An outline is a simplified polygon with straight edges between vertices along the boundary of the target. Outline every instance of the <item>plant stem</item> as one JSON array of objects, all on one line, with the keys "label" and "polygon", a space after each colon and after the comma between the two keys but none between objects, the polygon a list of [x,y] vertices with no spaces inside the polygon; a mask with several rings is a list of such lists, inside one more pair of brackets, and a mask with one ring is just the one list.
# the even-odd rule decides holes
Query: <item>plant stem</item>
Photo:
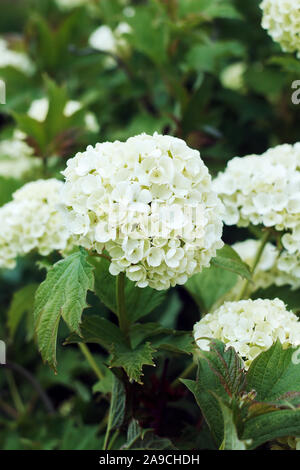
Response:
[{"label": "plant stem", "polygon": [[120,431],[118,428],[113,435],[107,447],[107,450],[111,450],[111,449],[113,446],[120,432]]},{"label": "plant stem", "polygon": [[19,414],[23,414],[25,410],[22,400],[18,391],[14,377],[11,371],[7,369],[6,374],[8,383],[12,398],[15,406]]},{"label": "plant stem", "polygon": [[110,434],[110,427],[111,426],[107,425],[105,437],[104,439],[103,450],[107,450],[108,441]]},{"label": "plant stem", "polygon": [[78,343],[81,350],[83,354],[87,360],[91,367],[95,373],[98,379],[101,380],[104,378],[103,374],[97,364],[95,360],[89,350],[85,343]]},{"label": "plant stem", "polygon": [[197,367],[197,364],[193,362],[182,372],[182,374],[175,379],[171,384],[171,388],[173,388],[180,384],[180,379],[183,379],[189,376],[193,370]]},{"label": "plant stem", "polygon": [[[253,274],[260,260],[263,253],[265,247],[270,237],[271,233],[271,231],[267,230],[261,239],[261,243],[260,244],[251,268],[251,274]],[[244,299],[242,298],[244,298],[247,291],[248,287],[250,281],[248,279],[243,282],[243,283],[241,291],[236,301]]]},{"label": "plant stem", "polygon": [[129,330],[130,324],[127,317],[126,313],[125,300],[125,275],[124,273],[120,273],[117,277],[116,289],[117,305],[117,314],[121,331],[123,332],[127,339],[129,339]]}]

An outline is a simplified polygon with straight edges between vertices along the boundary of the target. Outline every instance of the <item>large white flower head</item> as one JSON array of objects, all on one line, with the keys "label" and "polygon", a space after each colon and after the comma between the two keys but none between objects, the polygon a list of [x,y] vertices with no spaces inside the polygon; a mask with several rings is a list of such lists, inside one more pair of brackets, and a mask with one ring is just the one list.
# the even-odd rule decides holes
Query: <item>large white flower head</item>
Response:
[{"label": "large white flower head", "polygon": [[21,52],[15,51],[9,48],[8,43],[4,39],[0,38],[0,68],[11,67],[16,69],[27,75],[31,75],[34,70],[33,64],[30,59],[25,53]]},{"label": "large white flower head", "polygon": [[25,141],[20,138],[13,136],[12,138],[4,140],[0,142],[0,175],[8,178],[9,177],[19,179],[28,175],[33,171],[41,166],[41,160],[33,156],[33,150]]},{"label": "large white flower head", "polygon": [[200,349],[205,350],[209,350],[209,340],[203,338],[219,339],[228,347],[232,346],[240,356],[244,359],[246,368],[248,368],[255,357],[269,348],[278,338],[284,347],[297,346],[300,344],[300,323],[296,315],[286,309],[284,303],[279,299],[270,300],[266,299],[258,299],[256,300],[243,300],[236,302],[226,302],[216,311],[203,317],[194,327],[194,336],[197,344]]},{"label": "large white flower head", "polygon": [[71,245],[69,233],[64,225],[62,216],[57,207],[59,200],[59,193],[63,183],[55,179],[48,180],[40,180],[26,184],[13,194],[13,200],[0,208],[0,267],[13,268],[15,265],[17,256],[25,255],[33,250],[37,250],[41,255],[45,256],[55,250],[64,250]]},{"label": "large white flower head", "polygon": [[224,222],[228,225],[248,226],[250,224],[262,224],[267,227],[273,227],[280,231],[286,231],[282,238],[282,242],[287,251],[293,253],[300,249],[300,142],[293,145],[284,144],[270,149],[261,155],[252,155],[241,158],[237,157],[228,162],[227,167],[224,172],[219,174],[213,183],[213,187],[220,197],[224,204]]},{"label": "large white flower head", "polygon": [[299,34],[300,22],[300,7],[299,0],[263,0],[259,7],[263,10],[262,27],[268,31],[268,33],[274,41],[279,43],[283,51],[290,52],[300,52],[300,38]]},{"label": "large white flower head", "polygon": [[[47,97],[43,97],[32,101],[27,113],[30,117],[40,122],[44,122],[47,117],[49,109],[49,101]],[[99,132],[99,124],[96,117],[94,113],[90,112],[86,112],[84,119],[86,129],[91,132]],[[69,100],[66,104],[63,112],[66,117],[70,117],[82,108],[82,104],[78,101],[74,100]]]},{"label": "large white flower head", "polygon": [[64,174],[66,182],[61,195],[67,224],[71,232],[83,246],[101,253],[105,247],[112,259],[109,271],[114,275],[123,272],[140,287],[150,286],[156,289],[165,289],[176,284],[184,284],[188,277],[209,265],[210,260],[223,244],[221,240],[222,226],[220,211],[220,202],[211,187],[211,177],[198,152],[189,148],[183,140],[174,137],[155,134],[152,136],[144,134],[130,138],[125,142],[104,143],[88,147],[86,151],[69,160]]}]

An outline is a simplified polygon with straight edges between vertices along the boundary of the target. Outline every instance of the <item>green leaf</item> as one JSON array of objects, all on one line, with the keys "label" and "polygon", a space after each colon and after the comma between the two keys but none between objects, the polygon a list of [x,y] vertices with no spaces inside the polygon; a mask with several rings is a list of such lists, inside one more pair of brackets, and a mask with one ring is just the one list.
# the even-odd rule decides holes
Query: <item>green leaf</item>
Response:
[{"label": "green leaf", "polygon": [[300,409],[294,410],[283,410],[275,411],[258,416],[255,417],[246,421],[242,435],[242,439],[245,440],[251,439],[252,441],[248,449],[253,449],[271,440],[287,436],[295,436],[300,437]]},{"label": "green leaf", "polygon": [[235,273],[244,278],[251,281],[251,273],[247,264],[242,261],[240,257],[233,248],[228,245],[226,245],[218,251],[216,257],[212,259],[211,263],[214,265],[230,271]]},{"label": "green leaf", "polygon": [[222,400],[218,400],[223,415],[224,427],[224,438],[219,450],[246,450],[246,443],[239,439],[236,427],[234,420],[234,415],[232,409],[225,404]]},{"label": "green leaf", "polygon": [[206,72],[218,73],[225,66],[228,57],[232,58],[233,57],[239,58],[244,56],[245,50],[241,43],[237,41],[218,41],[216,42],[211,42],[208,44],[197,44],[190,49],[187,56],[187,64],[193,69]]},{"label": "green leaf", "polygon": [[126,372],[130,380],[134,380],[141,383],[142,369],[144,365],[154,365],[153,360],[153,355],[156,351],[149,343],[143,344],[136,344],[129,345],[125,337],[121,331],[117,326],[105,319],[98,316],[86,315],[80,327],[81,336],[73,334],[67,339],[65,344],[77,342],[94,343],[98,343],[111,353],[112,357],[109,363],[110,367],[122,367]]},{"label": "green leaf", "polygon": [[149,449],[154,450],[161,450],[174,449],[172,442],[168,439],[159,437],[154,434],[151,429],[145,429],[141,428],[137,420],[132,419],[128,426],[126,443],[122,447],[122,449],[140,450],[144,449],[145,450]]},{"label": "green leaf", "polygon": [[15,191],[21,187],[23,183],[22,181],[11,178],[0,176],[0,206],[4,205],[12,199],[12,195]]},{"label": "green leaf", "polygon": [[120,427],[123,423],[125,415],[126,401],[126,394],[124,385],[114,374],[112,382],[112,390],[108,423],[108,430],[112,430]]},{"label": "green leaf", "polygon": [[16,121],[18,128],[35,141],[43,152],[46,148],[47,140],[47,136],[45,130],[44,122],[40,122],[32,118],[26,114],[24,114],[13,112],[13,116]]},{"label": "green leaf", "polygon": [[131,381],[135,381],[141,384],[143,383],[141,379],[143,375],[142,370],[144,365],[155,366],[153,359],[153,355],[155,352],[155,350],[148,341],[147,343],[139,345],[134,350],[129,347],[121,344],[115,344],[112,351],[112,358],[110,362],[110,367],[122,367],[126,372],[128,376]]},{"label": "green leaf", "polygon": [[[298,349],[292,348],[283,349],[281,344],[278,340],[272,347],[255,358],[250,367],[247,374],[247,386],[248,390],[256,390],[256,400],[259,401],[271,402],[280,398],[289,392],[300,392],[300,365],[295,358],[294,354],[297,354]],[[299,404],[300,407],[300,399]]]},{"label": "green leaf", "polygon": [[225,345],[219,341],[213,340],[210,345],[210,351],[200,351],[200,356],[198,364],[198,372],[196,381],[188,380],[181,380],[193,394],[210,429],[213,437],[216,442],[220,446],[224,438],[223,414],[218,400],[221,399],[227,402],[233,397],[238,395],[244,390],[245,384],[245,378],[243,374],[242,364],[241,360],[232,348],[225,350]]},{"label": "green leaf", "polygon": [[[27,313],[29,317],[33,317],[34,297],[39,284],[33,283],[25,286],[14,293],[12,301],[7,315],[8,317],[7,325],[9,329],[11,337],[14,337],[16,331],[23,317]],[[32,337],[32,331],[28,331],[28,338]]]},{"label": "green leaf", "polygon": [[[143,288],[135,287],[134,283],[125,277],[125,294],[126,312],[131,323],[135,322],[142,317],[147,315],[164,301],[166,295],[166,291],[157,291],[149,287]],[[116,293],[116,276],[112,276],[108,271],[110,262],[104,258],[90,257],[89,262],[95,266],[95,292],[103,303],[113,312],[117,314]]]},{"label": "green leaf", "polygon": [[44,123],[47,135],[47,141],[50,142],[58,135],[63,131],[66,126],[67,119],[64,114],[65,106],[67,102],[67,95],[66,88],[56,85],[54,81],[47,77],[45,79],[49,102],[49,107],[46,119]]},{"label": "green leaf", "polygon": [[71,330],[80,334],[80,327],[81,317],[83,309],[87,307],[86,299],[87,291],[93,289],[94,285],[93,268],[87,261],[87,253],[82,248],[79,251],[56,263],[53,267],[47,274],[45,281],[40,285],[36,293],[35,300],[35,309],[34,313],[35,321],[35,329],[39,349],[45,362],[48,362],[56,371],[56,346],[58,327],[61,317],[61,315]]},{"label": "green leaf", "polygon": [[167,49],[169,38],[169,27],[163,10],[153,3],[152,2],[151,8],[149,5],[144,7],[142,6],[136,9],[136,13],[133,17],[128,19],[128,23],[132,26],[132,32],[128,35],[127,40],[139,51],[144,54],[156,64],[160,65],[167,61]]},{"label": "green leaf", "polygon": [[194,340],[191,332],[183,331],[177,331],[173,329],[165,328],[157,323],[137,323],[131,326],[130,335],[132,346],[134,347],[141,343],[146,339],[151,339],[152,346],[160,350],[164,350],[176,353],[181,353],[192,354],[194,350]]},{"label": "green leaf", "polygon": [[82,342],[87,343],[94,343],[99,344],[110,352],[113,344],[121,344],[125,345],[127,344],[124,336],[119,327],[108,320],[97,315],[88,315],[84,317],[82,322],[80,326],[80,336],[74,333],[69,336],[65,342],[67,344]]},{"label": "green leaf", "polygon": [[192,296],[199,306],[202,313],[206,313],[209,312],[213,305],[234,287],[238,280],[238,274],[228,271],[225,272],[223,268],[221,268],[213,265],[208,268],[204,268],[202,272],[194,275],[186,282],[184,286]]},{"label": "green leaf", "polygon": [[199,16],[203,18],[203,20],[211,20],[214,18],[219,18],[240,19],[242,16],[232,4],[230,0],[179,0],[179,12],[180,16],[192,15]]}]

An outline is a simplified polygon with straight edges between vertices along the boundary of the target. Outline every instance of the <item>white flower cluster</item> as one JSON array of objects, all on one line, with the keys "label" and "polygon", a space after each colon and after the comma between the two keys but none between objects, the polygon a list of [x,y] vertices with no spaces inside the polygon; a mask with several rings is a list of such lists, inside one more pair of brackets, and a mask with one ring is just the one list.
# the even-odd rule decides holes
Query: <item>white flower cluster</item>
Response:
[{"label": "white flower cluster", "polygon": [[246,65],[242,62],[237,62],[226,67],[222,72],[220,76],[220,80],[224,88],[227,88],[236,91],[243,91],[245,85],[244,78],[244,74],[246,70]]},{"label": "white flower cluster", "polygon": [[227,167],[224,172],[219,174],[213,183],[213,187],[220,197],[224,204],[224,222],[229,225],[247,226],[251,223],[255,225],[262,224],[267,227],[274,227],[280,231],[288,231],[282,237],[283,246],[290,254],[300,250],[300,142],[294,145],[284,144],[270,149],[261,155],[252,155],[241,158],[237,157],[228,162]]},{"label": "white flower cluster", "polygon": [[25,53],[16,51],[10,49],[6,40],[0,38],[0,68],[11,67],[15,68],[15,69],[20,71],[25,74],[28,75],[32,74],[34,70],[33,64],[29,58]]},{"label": "white flower cluster", "polygon": [[213,314],[208,314],[194,326],[194,335],[196,342],[200,349],[205,350],[209,350],[209,340],[200,338],[219,339],[229,347],[232,346],[240,356],[244,359],[246,368],[248,368],[257,355],[266,350],[279,338],[284,347],[293,346],[298,346],[300,343],[300,322],[295,314],[286,310],[284,303],[280,299],[269,300],[256,299],[258,300],[243,300],[236,302],[226,302],[217,310]]},{"label": "white flower cluster", "polygon": [[41,166],[41,160],[33,156],[33,150],[26,142],[14,135],[12,138],[4,140],[0,143],[0,175],[4,177],[11,177],[16,179],[20,179],[28,175],[33,171]]},{"label": "white flower cluster", "polygon": [[52,251],[57,250],[64,250],[70,246],[70,238],[67,230],[63,223],[63,219],[57,208],[59,201],[59,193],[63,183],[55,179],[40,180],[26,184],[13,194],[13,200],[0,208],[0,268],[14,268],[17,256],[24,255],[36,249],[41,255],[46,256]]},{"label": "white flower cluster", "polygon": [[185,283],[188,277],[209,265],[210,260],[223,244],[221,240],[222,230],[220,203],[211,186],[211,178],[206,167],[201,159],[198,151],[190,149],[181,139],[155,134],[151,136],[144,134],[130,138],[125,142],[104,143],[88,147],[86,151],[78,154],[67,162],[67,168],[63,173],[66,180],[61,196],[65,211],[65,219],[72,235],[76,235],[82,245],[99,253],[105,248],[111,257],[110,272],[114,275],[123,272],[140,287],[150,286],[158,290]]},{"label": "white flower cluster", "polygon": [[94,49],[118,55],[120,54],[122,55],[128,51],[128,44],[124,35],[131,33],[131,28],[129,24],[125,22],[121,22],[113,31],[108,25],[103,25],[96,29],[91,35],[89,39],[89,45]]},{"label": "white flower cluster", "polygon": [[263,10],[262,27],[267,30],[272,39],[280,44],[283,51],[288,52],[296,52],[300,53],[300,38],[299,34],[300,22],[300,9],[299,0],[263,0],[259,7]]},{"label": "white flower cluster", "polygon": [[[249,295],[256,290],[260,288],[264,289],[274,284],[277,286],[289,285],[292,290],[298,289],[300,286],[300,254],[290,254],[284,249],[281,253],[272,243],[267,243],[253,275],[253,283],[249,283]],[[242,260],[252,267],[260,245],[260,241],[251,239],[241,242],[236,243],[232,246],[237,253],[238,253]],[[239,281],[234,290],[236,293],[240,291],[242,281]]]},{"label": "white flower cluster", "polygon": [[[27,114],[32,118],[40,122],[44,122],[47,116],[49,108],[49,101],[47,97],[42,97],[44,98],[37,99],[32,102],[30,106]],[[99,125],[96,118],[95,114],[91,112],[87,112],[84,118],[86,129],[91,132],[99,132]],[[82,108],[82,105],[79,101],[71,100],[66,103],[64,110],[64,114],[67,118],[71,116]]]}]

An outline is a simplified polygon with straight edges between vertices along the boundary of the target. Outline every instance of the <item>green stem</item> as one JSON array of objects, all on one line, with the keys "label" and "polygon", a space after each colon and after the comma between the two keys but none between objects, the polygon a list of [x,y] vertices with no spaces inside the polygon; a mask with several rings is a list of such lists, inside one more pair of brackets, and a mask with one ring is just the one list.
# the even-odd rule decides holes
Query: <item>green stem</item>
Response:
[{"label": "green stem", "polygon": [[107,450],[111,450],[111,449],[113,446],[120,432],[120,431],[118,428],[113,435],[107,447]]},{"label": "green stem", "polygon": [[101,380],[104,378],[103,374],[99,368],[95,360],[89,350],[85,343],[78,343],[81,350],[83,354],[87,360],[90,365],[92,369],[95,373],[98,379]]},{"label": "green stem", "polygon": [[180,384],[180,379],[183,379],[189,376],[197,366],[197,364],[193,362],[182,372],[182,374],[175,379],[171,384],[172,389],[173,388]]},{"label": "green stem", "polygon": [[110,427],[111,426],[107,425],[105,437],[104,439],[103,450],[107,450],[108,441],[110,434]]},{"label": "green stem", "polygon": [[8,384],[14,404],[19,414],[23,414],[25,412],[25,408],[17,388],[17,386],[12,373],[9,369],[6,372]]},{"label": "green stem", "polygon": [[121,331],[122,331],[128,340],[129,337],[129,332],[130,324],[127,317],[126,313],[125,300],[125,275],[124,273],[120,273],[117,278],[116,290],[117,304],[117,314]]},{"label": "green stem", "polygon": [[[261,239],[261,243],[260,244],[251,268],[251,274],[253,274],[260,260],[263,253],[265,247],[270,237],[271,233],[271,231],[267,230]],[[249,284],[250,281],[248,279],[243,282],[243,283],[241,291],[236,301],[244,299],[242,298],[244,298],[248,288]]]}]

